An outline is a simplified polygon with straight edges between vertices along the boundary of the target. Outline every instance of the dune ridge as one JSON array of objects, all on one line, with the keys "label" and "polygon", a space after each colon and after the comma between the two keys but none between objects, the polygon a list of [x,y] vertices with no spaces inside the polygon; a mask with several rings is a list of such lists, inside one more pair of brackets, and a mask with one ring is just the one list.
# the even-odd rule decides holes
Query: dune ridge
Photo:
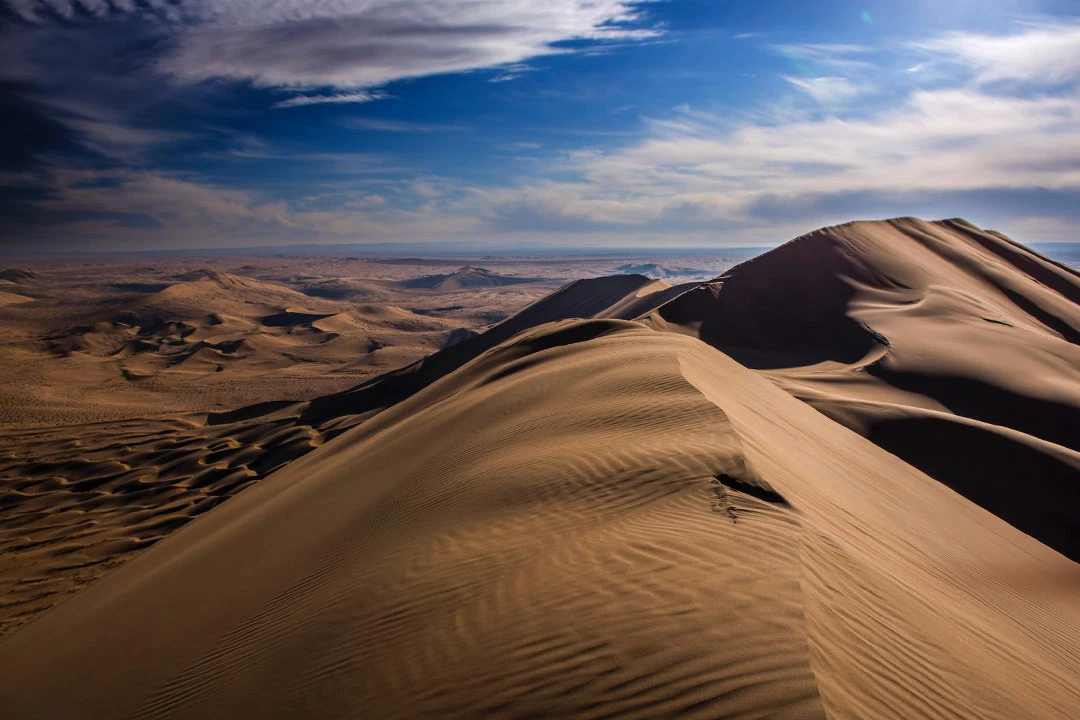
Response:
[{"label": "dune ridge", "polygon": [[[956,219],[936,223],[903,217],[892,221],[855,223],[818,230],[746,263],[658,308],[645,321],[658,328],[689,332],[747,366],[763,370],[792,394],[878,443],[1074,559],[1080,559],[1080,490],[1075,471],[1080,465],[1080,345],[1080,275],[1000,236]],[[1034,463],[1039,467],[1038,480],[1067,510],[1047,510],[1043,493],[1008,493]],[[993,463],[968,460],[979,455],[996,458]]]}]

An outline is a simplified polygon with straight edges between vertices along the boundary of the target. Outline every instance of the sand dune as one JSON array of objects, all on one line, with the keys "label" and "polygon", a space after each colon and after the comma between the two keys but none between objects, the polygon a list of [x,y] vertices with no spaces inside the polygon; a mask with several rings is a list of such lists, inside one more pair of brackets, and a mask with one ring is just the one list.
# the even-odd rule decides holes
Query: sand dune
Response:
[{"label": "sand dune", "polygon": [[39,274],[31,270],[16,268],[7,268],[0,271],[0,281],[15,283],[20,283],[27,280],[32,280],[41,276]]},{"label": "sand dune", "polygon": [[4,290],[0,290],[0,306],[13,305],[28,302],[32,302],[33,298],[13,292]]},{"label": "sand dune", "polygon": [[484,268],[465,266],[449,274],[437,274],[412,279],[404,282],[402,286],[413,289],[450,290],[458,290],[479,287],[496,287],[541,281],[541,278],[532,278],[503,275],[491,271]]},{"label": "sand dune", "polygon": [[138,417],[153,414],[165,419],[187,412],[283,398],[305,399],[350,387],[364,379],[409,363],[442,347],[455,329],[475,326],[466,313],[422,314],[387,302],[361,303],[315,298],[275,282],[210,269],[136,268],[128,272],[106,267],[33,274],[18,282],[4,280],[0,292],[0,424],[20,427]]},{"label": "sand dune", "polygon": [[[82,569],[100,579],[0,641],[0,705],[19,718],[588,717],[1074,718],[1080,703],[1080,566],[1072,560],[1077,519],[1077,323],[1078,276],[1003,238],[964,223],[902,220],[824,228],[706,283],[676,287],[633,274],[574,282],[486,331],[350,390],[301,403],[278,402],[104,430],[91,440],[57,429],[9,440],[5,470],[23,483],[5,496],[0,539],[15,564],[0,579],[25,614],[85,582]],[[365,315],[327,314],[298,303],[274,311],[280,326],[336,332]],[[369,322],[412,322],[406,311],[373,308]]]},{"label": "sand dune", "polygon": [[684,277],[684,278],[701,277],[704,271],[697,268],[673,267],[657,263],[629,263],[615,267],[615,272],[621,274],[638,274],[657,279]]},{"label": "sand dune", "polygon": [[[106,314],[99,322],[57,333],[51,346],[60,353],[81,351],[112,357],[138,356],[136,361],[123,364],[126,374],[144,376],[165,368],[217,372],[238,361],[245,361],[261,370],[295,367],[300,359],[310,362],[357,359],[382,348],[419,345],[430,352],[440,346],[453,326],[450,322],[386,306],[343,306],[313,299],[287,287],[211,270],[181,274],[182,281]],[[380,358],[385,365],[401,364],[386,358]]]},{"label": "sand dune", "polygon": [[[1080,560],[1080,492],[1075,472],[1080,460],[1080,275],[1000,236],[958,220],[930,223],[911,218],[877,223],[857,223],[816,231],[751,261],[661,307],[648,320],[653,326],[692,333],[745,365],[768,371],[784,388],[1061,551]],[[1047,509],[1043,493],[1012,493],[1011,488],[1031,473],[1069,510]]]},{"label": "sand dune", "polygon": [[693,338],[654,332],[623,320],[550,324],[514,339],[294,463],[175,534],[0,644],[1,699],[17,714],[44,713],[51,717],[225,717],[242,708],[252,717],[528,716],[539,709],[556,716],[851,716],[1070,717],[1080,700],[1077,686],[1080,608],[1074,601],[1080,568]]}]

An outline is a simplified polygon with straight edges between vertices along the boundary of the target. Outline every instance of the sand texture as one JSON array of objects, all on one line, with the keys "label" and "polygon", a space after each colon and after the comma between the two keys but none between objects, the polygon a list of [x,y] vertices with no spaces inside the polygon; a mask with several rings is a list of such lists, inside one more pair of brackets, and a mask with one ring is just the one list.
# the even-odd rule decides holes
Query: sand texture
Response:
[{"label": "sand texture", "polygon": [[677,286],[634,274],[573,282],[493,327],[391,373],[319,398],[102,427],[97,435],[45,428],[6,442],[4,474],[22,484],[1,497],[0,538],[16,569],[0,577],[5,595],[26,591],[25,577],[59,593],[78,586],[66,557],[89,556],[98,579],[0,639],[0,708],[18,718],[668,718],[1075,718],[1080,712],[1080,568],[1074,560],[1077,522],[1080,280],[1073,272],[967,223],[903,220],[825,228],[709,281]]}]

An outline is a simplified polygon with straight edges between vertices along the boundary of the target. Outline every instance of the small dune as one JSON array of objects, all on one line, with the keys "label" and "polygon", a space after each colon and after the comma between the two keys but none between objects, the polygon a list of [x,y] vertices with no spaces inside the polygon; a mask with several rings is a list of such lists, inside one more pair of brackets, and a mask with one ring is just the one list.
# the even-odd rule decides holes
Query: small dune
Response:
[{"label": "small dune", "polygon": [[484,268],[465,266],[450,274],[430,275],[412,279],[404,282],[403,287],[415,289],[446,290],[458,290],[485,287],[496,287],[541,281],[541,278],[528,278],[511,276],[494,273]]},{"label": "small dune", "polygon": [[8,268],[0,270],[0,280],[14,283],[18,283],[39,278],[40,274],[32,270],[15,268]]},{"label": "small dune", "polygon": [[27,296],[12,292],[0,290],[0,307],[4,306],[15,305],[23,303],[32,302],[33,298]]}]

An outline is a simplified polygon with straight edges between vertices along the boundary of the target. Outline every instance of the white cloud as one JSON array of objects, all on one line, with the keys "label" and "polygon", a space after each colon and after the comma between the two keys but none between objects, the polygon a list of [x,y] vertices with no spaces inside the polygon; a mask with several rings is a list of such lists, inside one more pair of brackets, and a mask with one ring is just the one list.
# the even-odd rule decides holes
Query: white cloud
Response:
[{"label": "white cloud", "polygon": [[428,75],[513,65],[529,58],[559,52],[552,43],[574,39],[622,39],[650,34],[626,25],[638,17],[630,0],[475,0],[453,3],[436,0],[366,0],[359,2],[317,2],[313,0],[231,0],[227,2],[204,1],[184,8],[187,21],[180,27],[173,47],[161,60],[160,69],[182,79],[195,80],[218,78],[247,80],[264,87],[305,88],[331,87],[354,89],[379,87],[392,81]]},{"label": "white cloud", "polygon": [[756,223],[755,210],[764,202],[777,211],[812,206],[826,198],[868,193],[894,197],[994,190],[1043,189],[1080,192],[1080,97],[1003,98],[968,88],[914,92],[901,106],[858,119],[836,116],[771,125],[710,122],[705,115],[652,124],[653,136],[643,143],[611,152],[576,153],[558,169],[578,173],[581,179],[573,182],[537,182],[483,193],[490,217],[527,220],[545,217],[553,228],[561,219],[603,224],[640,225],[687,222]]},{"label": "white cloud", "polygon": [[1022,32],[1009,35],[993,35],[957,32],[948,34],[927,42],[915,43],[916,47],[964,64],[975,70],[977,82],[1014,81],[1047,85],[1063,84],[1080,79],[1080,23],[1030,26]]},{"label": "white cloud", "polygon": [[[157,0],[147,0],[146,5],[111,3],[117,12],[147,19],[170,38],[169,48],[158,64],[164,72],[186,80],[225,79],[247,80],[264,87],[366,89],[409,77],[508,66],[514,74],[528,68],[520,63],[528,58],[561,52],[552,44],[569,40],[622,40],[654,36],[657,31],[638,27],[640,0],[415,0],[193,0],[180,4]],[[48,9],[71,20],[84,8],[104,16],[104,0],[49,0]],[[49,16],[42,5],[26,0],[3,0],[11,10],[29,22],[47,23]]]},{"label": "white cloud", "polygon": [[450,123],[423,123],[381,118],[372,118],[350,117],[342,120],[338,123],[344,127],[354,130],[400,133],[427,133],[460,132],[469,130],[467,126]]},{"label": "white cloud", "polygon": [[875,49],[869,46],[850,44],[808,43],[806,44],[785,44],[772,46],[773,50],[794,61],[818,68],[832,70],[838,73],[865,69],[871,67],[868,57]]},{"label": "white cloud", "polygon": [[861,90],[848,80],[842,77],[827,77],[801,78],[784,75],[783,79],[793,86],[802,91],[819,103],[825,105],[841,105],[853,99],[860,94]]},{"label": "white cloud", "polygon": [[273,107],[280,108],[293,107],[320,104],[364,103],[386,98],[387,94],[376,91],[361,90],[341,93],[306,95],[297,95],[277,103]]},{"label": "white cloud", "polygon": [[281,108],[315,104],[368,102],[388,97],[378,89],[391,82],[445,73],[497,69],[491,80],[509,80],[531,69],[525,59],[572,51],[555,45],[569,40],[626,41],[654,36],[659,31],[642,27],[638,0],[271,0],[190,0],[181,4],[163,0],[49,0],[48,4],[26,0],[0,0],[8,9],[37,27],[0,31],[0,79],[31,80],[49,88],[45,94],[55,96],[59,90],[80,97],[94,94],[82,87],[60,86],[67,75],[90,80],[90,85],[155,81],[125,64],[148,48],[155,48],[148,68],[184,84],[225,79],[281,90],[305,92],[276,104]]},{"label": "white cloud", "polygon": [[[642,142],[612,150],[577,151],[553,168],[563,180],[523,181],[516,187],[478,191],[486,216],[497,224],[542,229],[616,227],[634,228],[767,227],[798,217],[821,219],[830,207],[844,207],[845,198],[884,199],[893,206],[966,195],[1037,192],[1080,195],[1080,54],[1075,25],[1025,27],[1012,36],[951,35],[922,44],[929,65],[960,58],[975,72],[950,78],[935,71],[930,88],[915,88],[889,106],[852,108],[848,102],[865,87],[840,71],[862,75],[868,49],[860,46],[810,45],[781,47],[786,55],[808,65],[831,65],[838,74],[815,77],[784,76],[784,80],[819,102],[826,113],[807,116],[778,110],[774,117],[748,116],[741,121],[682,106],[669,118],[648,120],[649,136]],[[1058,236],[1075,222],[1041,218],[1016,226]],[[1004,91],[988,83],[1002,78],[1019,81]]]}]

